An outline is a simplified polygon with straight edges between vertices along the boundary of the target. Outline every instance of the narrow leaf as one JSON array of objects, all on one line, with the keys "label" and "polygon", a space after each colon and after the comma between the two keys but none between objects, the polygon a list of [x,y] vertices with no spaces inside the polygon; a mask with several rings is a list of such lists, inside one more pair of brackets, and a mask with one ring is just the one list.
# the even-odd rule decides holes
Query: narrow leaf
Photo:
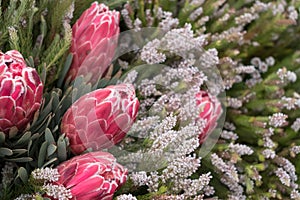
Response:
[{"label": "narrow leaf", "polygon": [[38,167],[41,168],[44,163],[44,161],[46,158],[47,149],[48,143],[46,140],[41,146],[38,157]]}]

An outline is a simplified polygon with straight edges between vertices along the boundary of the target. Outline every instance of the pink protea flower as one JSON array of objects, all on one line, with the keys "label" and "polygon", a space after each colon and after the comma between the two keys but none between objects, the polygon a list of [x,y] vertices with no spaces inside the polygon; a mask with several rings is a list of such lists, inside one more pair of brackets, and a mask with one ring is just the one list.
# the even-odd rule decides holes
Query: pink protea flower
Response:
[{"label": "pink protea flower", "polygon": [[199,118],[207,120],[206,121],[206,125],[203,130],[201,134],[200,132],[199,139],[200,143],[203,143],[207,137],[213,130],[217,125],[217,121],[220,116],[222,112],[222,109],[221,104],[218,99],[214,96],[210,95],[208,92],[204,91],[200,91],[200,92],[196,94],[196,103],[198,108],[200,109]]},{"label": "pink protea flower", "polygon": [[103,152],[97,151],[99,152],[92,152],[84,154],[85,155],[76,156],[71,159],[60,164],[57,168],[60,175],[59,180],[53,183],[59,185],[63,185],[65,188],[70,190],[72,195],[72,200],[89,200],[94,199],[109,200],[113,199],[114,192],[121,186],[126,182],[128,171],[124,167],[117,163],[115,157],[109,153]]},{"label": "pink protea flower", "polygon": [[95,83],[100,77],[104,77],[112,60],[117,43],[119,31],[119,22],[120,16],[119,12],[115,11],[110,11],[108,7],[103,4],[98,4],[98,2],[94,2],[89,9],[83,12],[83,13],[73,26],[72,29],[73,39],[71,45],[70,51],[73,55],[73,60],[69,71],[67,77],[72,80],[81,75],[85,76],[91,83]]},{"label": "pink protea flower", "polygon": [[36,112],[40,107],[42,101],[43,89],[43,85],[38,74],[35,69],[27,66],[22,56],[17,50],[12,50],[5,53],[0,52],[0,130],[7,134],[12,127],[16,127],[20,131],[24,130],[29,122],[31,122]]},{"label": "pink protea flower", "polygon": [[103,89],[99,89],[83,96],[74,103],[67,111],[64,115],[62,120],[61,131],[63,133],[69,138],[71,151],[75,154],[79,154],[88,148],[92,148],[94,151],[103,149],[104,148],[108,148],[121,141],[129,130],[136,118],[139,106],[139,102],[135,95],[135,91],[133,86],[129,84],[119,84],[121,85],[110,86]]}]

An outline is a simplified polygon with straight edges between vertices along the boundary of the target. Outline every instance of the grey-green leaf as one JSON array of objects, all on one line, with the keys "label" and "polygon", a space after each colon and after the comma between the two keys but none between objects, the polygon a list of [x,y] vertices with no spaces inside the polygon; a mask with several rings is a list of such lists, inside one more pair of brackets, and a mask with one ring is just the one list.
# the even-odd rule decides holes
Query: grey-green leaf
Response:
[{"label": "grey-green leaf", "polygon": [[1,147],[0,150],[0,157],[9,156],[13,155],[13,151],[10,149],[9,148]]},{"label": "grey-green leaf", "polygon": [[52,155],[56,150],[57,149],[56,145],[52,144],[50,144],[47,149],[47,153],[48,157]]},{"label": "grey-green leaf", "polygon": [[58,140],[57,143],[57,147],[58,157],[59,161],[65,161],[67,158],[67,146],[66,142],[64,138],[64,135],[61,135]]},{"label": "grey-green leaf", "polygon": [[18,156],[23,154],[27,152],[29,150],[25,149],[13,149],[12,152],[13,150],[13,154]]},{"label": "grey-green leaf", "polygon": [[4,143],[5,141],[5,136],[6,138],[5,133],[1,132],[0,132],[0,145]]},{"label": "grey-green leaf", "polygon": [[28,174],[25,168],[24,167],[20,167],[18,170],[18,175],[23,182],[23,183],[27,183],[28,179]]},{"label": "grey-green leaf", "polygon": [[45,163],[44,164],[42,167],[44,168],[44,167],[48,166],[58,160],[56,159],[58,158],[52,158],[52,159],[48,161]]},{"label": "grey-green leaf", "polygon": [[45,140],[50,144],[56,143],[55,142],[55,141],[51,131],[48,127],[45,131]]},{"label": "grey-green leaf", "polygon": [[31,162],[33,159],[30,157],[22,157],[18,158],[14,158],[6,159],[7,161],[14,162]]},{"label": "grey-green leaf", "polygon": [[39,168],[43,166],[44,162],[44,161],[46,157],[48,143],[46,140],[41,146],[38,157],[38,166]]},{"label": "grey-green leaf", "polygon": [[30,141],[31,136],[31,132],[27,132],[23,134],[21,138],[17,141],[15,145],[25,144],[28,143],[29,139]]}]

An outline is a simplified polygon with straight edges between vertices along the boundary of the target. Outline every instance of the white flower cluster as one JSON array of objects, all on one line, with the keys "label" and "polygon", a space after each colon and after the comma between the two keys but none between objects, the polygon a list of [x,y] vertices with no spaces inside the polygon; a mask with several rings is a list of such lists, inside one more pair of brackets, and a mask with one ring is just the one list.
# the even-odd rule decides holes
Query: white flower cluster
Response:
[{"label": "white flower cluster", "polygon": [[70,190],[65,188],[63,185],[57,185],[49,184],[45,184],[43,187],[43,188],[46,192],[46,194],[56,199],[61,200],[67,200],[72,198],[72,195]]},{"label": "white flower cluster", "polygon": [[37,199],[33,196],[35,195],[28,194],[21,194],[21,195],[14,199],[15,200],[34,200]]},{"label": "white flower cluster", "polygon": [[287,159],[283,157],[277,157],[275,158],[275,162],[276,162],[278,166],[282,167],[288,174],[290,178],[293,183],[296,181],[297,181],[298,178],[296,174],[296,170],[294,165]]},{"label": "white flower cluster", "polygon": [[176,28],[178,25],[179,24],[179,20],[176,18],[174,18],[172,17],[172,13],[167,11],[162,11],[162,15],[157,17],[161,20],[159,23],[159,27],[163,29],[164,31],[168,31],[172,29],[172,28]]},{"label": "white flower cluster", "polygon": [[184,156],[174,159],[162,172],[162,177],[164,177],[163,181],[166,182],[171,179],[176,178],[185,178],[190,176],[194,173],[195,173],[198,168],[200,167],[200,163],[201,159],[196,157],[196,155],[190,155],[186,157]]},{"label": "white flower cluster", "polygon": [[295,132],[298,132],[300,129],[300,118],[297,118],[293,123],[291,127]]},{"label": "white flower cluster", "polygon": [[287,109],[287,110],[291,110],[295,109],[297,104],[297,100],[296,98],[288,97],[283,96],[281,99],[282,103],[283,103],[283,107]]},{"label": "white flower cluster", "polygon": [[254,151],[249,147],[243,144],[236,144],[230,143],[229,145],[229,149],[234,152],[238,154],[240,156],[246,155],[250,155],[254,153]]},{"label": "white flower cluster", "polygon": [[227,178],[232,180],[233,182],[237,182],[239,181],[238,174],[236,167],[231,163],[224,163],[226,162],[215,153],[214,152],[211,156],[211,161],[214,166],[219,170],[225,174]]},{"label": "white flower cluster", "polygon": [[277,127],[281,127],[287,123],[286,119],[288,118],[288,115],[281,113],[275,113],[271,116],[269,116],[269,125],[272,126],[276,128]]},{"label": "white flower cluster", "polygon": [[243,103],[242,101],[236,98],[227,97],[226,99],[227,101],[227,106],[230,107],[237,109],[238,108],[242,107]]},{"label": "white flower cluster", "polygon": [[279,69],[277,72],[277,74],[280,79],[283,83],[287,81],[290,82],[296,82],[297,78],[297,76],[295,72],[289,71],[284,67],[284,68]]},{"label": "white flower cluster", "polygon": [[262,154],[265,158],[270,159],[274,159],[276,155],[275,151],[271,149],[264,149],[262,152]]},{"label": "white flower cluster", "polygon": [[117,200],[136,200],[138,199],[131,194],[121,194],[123,195],[117,196]]},{"label": "white flower cluster", "polygon": [[1,171],[2,179],[1,186],[0,184],[0,189],[3,189],[9,186],[14,179],[14,167],[13,163],[9,162],[6,162]]},{"label": "white flower cluster", "polygon": [[238,25],[244,26],[244,25],[248,24],[259,17],[259,15],[255,13],[256,14],[250,13],[245,13],[235,18],[235,23]]},{"label": "white flower cluster", "polygon": [[276,176],[278,176],[282,184],[283,184],[289,187],[291,183],[291,181],[290,177],[286,171],[282,168],[278,168],[275,172]]},{"label": "white flower cluster", "polygon": [[37,180],[41,180],[45,181],[54,182],[59,180],[60,174],[59,174],[57,169],[50,168],[46,167],[47,168],[38,168],[33,171],[32,170],[32,174],[31,172],[33,178]]},{"label": "white flower cluster", "polygon": [[206,44],[206,37],[207,36],[203,35],[196,37],[194,37],[194,35],[191,24],[185,24],[184,28],[173,29],[166,34],[161,40],[161,48],[167,50],[168,50],[176,55],[183,56],[184,58],[188,58],[186,57],[190,52],[194,52],[191,50],[198,50]]},{"label": "white flower cluster", "polygon": [[166,59],[166,55],[162,53],[157,50],[158,49],[160,45],[160,41],[158,39],[154,39],[154,40],[147,43],[143,48],[141,52],[141,59],[147,63],[148,64],[155,64],[164,62]]},{"label": "white flower cluster", "polygon": [[218,34],[216,34],[212,35],[212,40],[214,41],[225,40],[229,42],[234,42],[238,41],[238,43],[243,44],[245,42],[244,37],[244,36],[246,33],[246,32],[241,25],[237,27],[232,27]]},{"label": "white flower cluster", "polygon": [[238,139],[238,135],[235,133],[231,131],[223,130],[221,133],[220,137],[224,139],[230,140],[234,141]]}]

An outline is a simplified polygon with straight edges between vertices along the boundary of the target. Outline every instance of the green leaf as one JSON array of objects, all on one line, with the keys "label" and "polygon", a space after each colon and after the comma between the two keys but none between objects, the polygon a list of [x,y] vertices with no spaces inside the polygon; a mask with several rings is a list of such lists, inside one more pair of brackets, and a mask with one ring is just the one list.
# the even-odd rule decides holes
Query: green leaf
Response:
[{"label": "green leaf", "polygon": [[14,158],[6,159],[7,161],[14,162],[30,162],[34,160],[30,157],[21,157],[19,158]]},{"label": "green leaf", "polygon": [[24,167],[20,167],[18,170],[18,175],[23,182],[23,183],[27,183],[28,181],[28,174],[25,168]]},{"label": "green leaf", "polygon": [[17,156],[21,155],[29,151],[26,149],[14,149],[12,150],[14,155],[18,154],[17,155]]},{"label": "green leaf", "polygon": [[62,71],[60,73],[57,85],[58,85],[59,88],[61,88],[64,80],[68,72],[72,62],[73,56],[72,54],[69,54],[66,59],[64,66],[62,69]]},{"label": "green leaf", "polygon": [[52,144],[50,144],[47,149],[47,154],[49,158],[55,151],[56,151],[57,147],[56,145]]},{"label": "green leaf", "polygon": [[31,132],[25,132],[22,136],[15,144],[16,146],[21,144],[25,144],[28,143],[29,139],[30,141],[31,136]]},{"label": "green leaf", "polygon": [[0,157],[9,156],[13,155],[13,151],[10,149],[9,148],[1,147],[0,150]]},{"label": "green leaf", "polygon": [[38,157],[38,168],[41,168],[43,165],[46,158],[47,150],[48,143],[46,140],[41,146]]},{"label": "green leaf", "polygon": [[50,144],[54,144],[55,142],[53,135],[49,128],[46,128],[45,133],[45,140]]},{"label": "green leaf", "polygon": [[56,159],[58,158],[52,158],[52,159],[48,161],[45,163],[44,164],[42,167],[43,168],[47,166],[48,166],[58,160]]},{"label": "green leaf", "polygon": [[27,146],[27,156],[31,155],[30,154],[30,149],[32,145],[33,141],[32,143],[32,140],[30,140]]},{"label": "green leaf", "polygon": [[5,137],[6,137],[5,133],[1,132],[0,133],[0,145],[2,145],[5,141]]},{"label": "green leaf", "polygon": [[57,143],[57,147],[58,157],[59,161],[65,161],[67,158],[67,145],[66,141],[64,137],[64,135],[61,135],[58,140]]}]

